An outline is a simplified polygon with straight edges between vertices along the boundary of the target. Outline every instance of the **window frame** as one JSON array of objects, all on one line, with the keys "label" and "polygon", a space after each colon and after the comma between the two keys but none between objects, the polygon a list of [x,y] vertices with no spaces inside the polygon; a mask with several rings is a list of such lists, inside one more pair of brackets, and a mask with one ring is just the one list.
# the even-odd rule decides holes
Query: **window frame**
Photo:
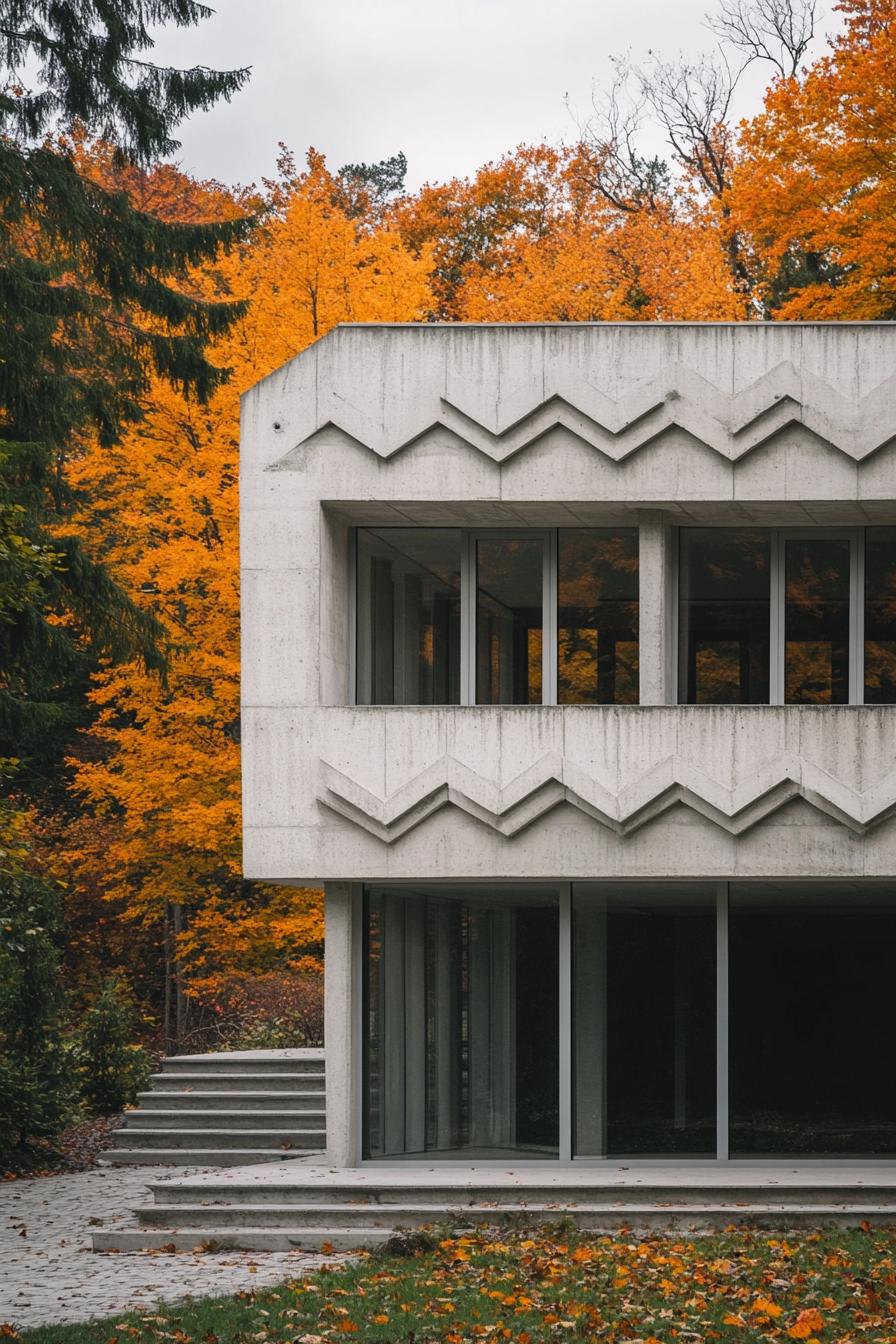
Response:
[{"label": "window frame", "polygon": [[[788,707],[784,699],[785,681],[785,633],[784,624],[786,569],[785,563],[786,543],[792,540],[847,540],[849,544],[849,697],[846,705],[864,706],[864,657],[865,547],[867,526],[842,526],[762,527],[757,529],[769,533],[769,706]],[[683,595],[681,587],[681,531],[729,531],[758,530],[745,523],[678,526],[675,535],[674,581],[672,586],[673,678],[677,705],[699,708],[697,703],[682,699],[680,618]],[[736,702],[734,708],[766,702]]]},{"label": "window frame", "polygon": [[[543,546],[542,575],[543,630],[542,695],[540,706],[559,707],[558,686],[559,531],[604,532],[631,532],[639,539],[640,530],[636,522],[625,526],[537,527],[511,527],[503,526],[466,528],[432,524],[423,526],[445,526],[460,533],[461,549],[460,597],[460,693],[458,706],[444,707],[514,708],[540,707],[536,705],[488,705],[476,700],[477,556],[477,543],[483,540],[540,540]],[[362,641],[359,637],[358,574],[358,531],[419,530],[418,525],[410,524],[406,528],[387,524],[359,524],[352,527],[349,544],[350,584],[348,652],[350,658],[349,691],[351,705],[357,706]],[[638,595],[639,617],[639,653],[641,588],[639,572]],[[595,708],[619,706],[595,704]],[[415,704],[406,708],[422,708]]]}]

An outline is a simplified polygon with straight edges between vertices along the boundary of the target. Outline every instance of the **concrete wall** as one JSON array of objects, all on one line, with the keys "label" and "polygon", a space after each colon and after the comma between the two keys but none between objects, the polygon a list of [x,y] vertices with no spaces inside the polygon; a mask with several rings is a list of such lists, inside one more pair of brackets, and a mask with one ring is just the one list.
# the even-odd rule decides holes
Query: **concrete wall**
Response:
[{"label": "concrete wall", "polygon": [[[787,525],[896,522],[896,328],[886,324],[756,326],[345,327],[336,330],[248,393],[244,401],[242,467],[244,858],[246,876],[291,881],[547,876],[828,876],[896,873],[896,709],[673,707],[669,596],[670,533],[679,522]],[[396,709],[350,708],[349,537],[352,524],[585,525],[619,522],[641,526],[641,708]]]}]

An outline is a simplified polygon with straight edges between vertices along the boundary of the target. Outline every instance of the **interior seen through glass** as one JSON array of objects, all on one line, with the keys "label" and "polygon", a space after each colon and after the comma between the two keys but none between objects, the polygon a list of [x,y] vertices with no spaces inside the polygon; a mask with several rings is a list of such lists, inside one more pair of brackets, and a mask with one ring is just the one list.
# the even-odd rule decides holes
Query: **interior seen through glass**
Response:
[{"label": "interior seen through glass", "polygon": [[540,538],[495,537],[477,541],[476,699],[479,704],[538,704],[542,702],[543,680],[543,635],[544,541]]},{"label": "interior seen through glass", "polygon": [[367,897],[366,1155],[386,1157],[437,1150],[444,1154],[527,1154],[534,1156],[557,1155],[559,1112],[559,1001],[558,908],[554,894],[431,897],[372,890]]},{"label": "interior seen through glass", "polygon": [[[524,884],[433,894],[371,889],[366,895],[364,1142],[367,1157],[557,1158],[561,1149],[560,1114],[572,1114],[571,1152],[581,1158],[712,1157],[727,1137],[732,1156],[859,1156],[896,1153],[896,1073],[886,1065],[896,1025],[892,970],[896,949],[896,889],[870,883],[731,883],[728,887],[728,938],[718,943],[716,883],[573,883],[569,937],[560,938],[561,906],[557,891]],[[716,1135],[718,1058],[727,1060],[729,1135]],[[717,1029],[717,949],[728,978],[728,1037],[720,1042]],[[561,1032],[571,1020],[571,1077],[561,1072]],[[561,965],[560,946],[572,948],[570,960]]]},{"label": "interior seen through glass", "polygon": [[359,704],[458,704],[460,700],[460,594],[461,534],[459,530],[430,528],[391,528],[357,530],[357,699]]}]

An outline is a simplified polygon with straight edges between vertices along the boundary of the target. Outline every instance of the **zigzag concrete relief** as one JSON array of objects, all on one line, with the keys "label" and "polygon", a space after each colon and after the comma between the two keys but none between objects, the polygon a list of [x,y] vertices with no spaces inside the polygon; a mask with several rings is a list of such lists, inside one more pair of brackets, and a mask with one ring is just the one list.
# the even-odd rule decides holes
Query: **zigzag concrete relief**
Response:
[{"label": "zigzag concrete relief", "polygon": [[859,464],[896,438],[896,373],[863,395],[851,398],[805,369],[799,371],[791,361],[781,361],[739,392],[728,393],[688,365],[670,365],[654,378],[629,381],[629,390],[616,399],[582,376],[558,372],[525,397],[521,387],[496,404],[492,423],[485,423],[477,406],[478,397],[466,398],[460,386],[448,396],[435,388],[415,388],[416,414],[409,415],[409,406],[384,407],[383,417],[377,420],[342,396],[311,433],[271,468],[288,470],[304,447],[325,430],[335,428],[387,461],[440,427],[449,430],[472,450],[502,464],[559,427],[619,464],[670,429],[679,428],[734,464],[790,426],[802,426]]},{"label": "zigzag concrete relief", "polygon": [[390,845],[444,808],[454,807],[472,816],[503,837],[511,839],[564,802],[621,836],[628,836],[680,804],[704,816],[732,836],[739,836],[799,797],[860,836],[896,814],[896,770],[873,787],[860,793],[809,761],[781,758],[729,789],[692,764],[669,756],[618,794],[554,754],[547,754],[503,788],[447,754],[386,798],[376,796],[343,773],[321,761],[322,785],[318,801],[385,843]]}]

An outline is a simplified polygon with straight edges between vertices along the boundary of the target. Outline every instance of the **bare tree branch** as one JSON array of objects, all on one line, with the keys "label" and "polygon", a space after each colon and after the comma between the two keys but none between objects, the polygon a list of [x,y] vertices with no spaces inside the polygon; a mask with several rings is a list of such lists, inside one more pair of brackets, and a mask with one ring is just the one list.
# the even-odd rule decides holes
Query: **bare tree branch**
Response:
[{"label": "bare tree branch", "polygon": [[718,15],[707,15],[707,26],[718,37],[746,55],[748,62],[763,60],[770,62],[784,78],[796,75],[804,55],[814,36],[817,16],[817,0],[720,0]]},{"label": "bare tree branch", "polygon": [[586,170],[591,185],[608,204],[622,212],[633,213],[644,208],[656,209],[661,196],[665,195],[670,184],[667,165],[657,157],[647,158],[638,152],[639,135],[648,112],[648,100],[637,77],[624,58],[613,58],[614,77],[607,91],[599,100],[595,94],[592,99],[593,116],[580,129],[583,146],[589,151]]}]

